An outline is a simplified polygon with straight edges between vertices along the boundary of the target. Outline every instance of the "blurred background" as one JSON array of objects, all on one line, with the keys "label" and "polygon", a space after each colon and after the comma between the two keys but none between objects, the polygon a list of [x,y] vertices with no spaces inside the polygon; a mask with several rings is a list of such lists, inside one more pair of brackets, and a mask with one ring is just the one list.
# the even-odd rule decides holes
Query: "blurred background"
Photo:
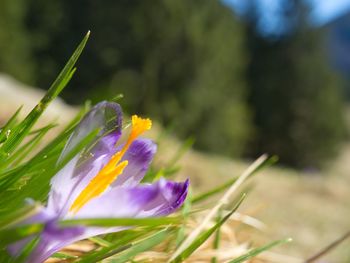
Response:
[{"label": "blurred background", "polygon": [[[216,160],[215,166],[254,158],[265,152],[278,155],[280,168],[272,172],[272,177],[261,180],[265,189],[256,193],[270,197],[275,209],[267,209],[266,219],[273,223],[284,222],[278,232],[288,235],[299,235],[300,249],[307,254],[326,244],[346,230],[350,213],[347,201],[350,197],[347,187],[350,180],[349,172],[350,148],[348,140],[350,85],[350,0],[190,0],[116,1],[74,0],[0,0],[0,72],[8,74],[28,85],[47,89],[88,29],[92,31],[92,36],[78,64],[78,70],[62,97],[70,104],[79,105],[89,98],[94,102],[124,94],[122,105],[128,113],[137,113],[149,116],[172,131],[180,141],[194,135],[196,140],[194,148],[206,154],[207,158],[195,163],[201,167],[205,161]],[[211,176],[208,171],[218,174],[217,170],[194,168],[193,163],[185,165],[185,172],[200,173],[202,182]],[[337,260],[331,262],[350,262],[350,254],[344,250]],[[285,215],[280,211],[287,201],[293,211]],[[309,228],[301,230],[300,225],[310,224]],[[266,194],[266,188],[277,190]],[[291,225],[290,218],[297,220]],[[232,169],[240,165],[235,163]],[[226,174],[233,172],[227,169]]]},{"label": "blurred background", "polygon": [[233,0],[181,1],[167,0],[147,2],[143,1],[106,1],[80,0],[73,1],[51,0],[1,0],[0,7],[0,70],[28,84],[42,88],[47,88],[87,30],[92,30],[92,38],[78,65],[79,69],[69,88],[62,95],[70,104],[79,104],[88,99],[95,101],[113,97],[120,93],[126,95],[123,104],[127,111],[150,115],[166,126],[172,126],[181,139],[192,135],[196,137],[196,148],[233,157],[255,157],[263,152],[279,155],[281,163],[298,168],[318,169],[330,158],[335,156],[340,144],[346,137],[344,111],[347,99],[346,95],[350,93],[348,74],[350,67],[350,1],[342,0],[323,1],[299,0]]}]

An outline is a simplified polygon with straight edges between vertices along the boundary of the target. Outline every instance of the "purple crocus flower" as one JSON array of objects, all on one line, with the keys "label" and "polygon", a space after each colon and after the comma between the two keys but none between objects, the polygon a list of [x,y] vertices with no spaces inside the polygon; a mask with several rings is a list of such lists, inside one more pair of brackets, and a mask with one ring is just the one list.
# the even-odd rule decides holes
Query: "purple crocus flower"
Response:
[{"label": "purple crocus flower", "polygon": [[[71,243],[94,236],[122,230],[126,227],[62,227],[58,225],[58,220],[71,219],[139,217],[137,218],[164,216],[173,212],[182,205],[186,197],[189,184],[188,180],[180,183],[169,181],[162,179],[152,184],[140,184],[151,162],[156,151],[156,146],[151,140],[138,138],[143,132],[151,128],[151,120],[132,116],[132,128],[126,143],[116,146],[121,135],[122,113],[118,103],[102,102],[91,109],[74,131],[61,154],[59,161],[63,159],[80,141],[97,128],[101,129],[99,134],[95,140],[90,146],[88,151],[83,152],[76,156],[60,171],[52,178],[47,207],[42,207],[40,212],[24,223],[44,223],[44,229],[40,235],[38,244],[27,260],[32,263],[43,262],[53,254]],[[11,245],[9,249],[14,255],[19,254],[29,238]]]}]

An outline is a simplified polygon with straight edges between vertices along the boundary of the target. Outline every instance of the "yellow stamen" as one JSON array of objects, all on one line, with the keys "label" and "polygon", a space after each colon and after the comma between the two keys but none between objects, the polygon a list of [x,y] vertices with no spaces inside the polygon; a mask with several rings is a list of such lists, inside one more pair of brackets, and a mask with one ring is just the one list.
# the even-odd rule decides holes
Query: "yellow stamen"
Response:
[{"label": "yellow stamen", "polygon": [[132,115],[132,129],[127,141],[123,147],[122,150],[114,154],[110,160],[99,172],[89,183],[83,191],[79,195],[75,200],[69,210],[74,213],[78,212],[87,202],[103,193],[115,180],[119,175],[123,173],[124,168],[128,165],[128,161],[119,162],[133,141],[140,135],[151,128],[152,123],[150,119],[142,119],[136,115]]},{"label": "yellow stamen", "polygon": [[87,186],[79,195],[75,200],[71,207],[70,206],[70,211],[74,213],[78,212],[84,205],[92,199],[98,196],[105,191],[108,187],[117,177],[117,176],[121,174],[128,163],[128,161],[123,161],[115,167],[114,171],[108,174],[99,172],[98,175],[93,178]]}]

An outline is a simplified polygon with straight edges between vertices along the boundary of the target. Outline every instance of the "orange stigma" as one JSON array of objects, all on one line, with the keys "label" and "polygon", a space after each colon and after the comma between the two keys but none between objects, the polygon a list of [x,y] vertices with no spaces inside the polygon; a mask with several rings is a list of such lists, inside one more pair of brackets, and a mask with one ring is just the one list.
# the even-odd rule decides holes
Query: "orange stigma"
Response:
[{"label": "orange stigma", "polygon": [[87,202],[103,193],[115,180],[120,174],[122,174],[125,168],[128,164],[128,160],[120,162],[125,153],[134,140],[144,132],[150,129],[152,125],[151,119],[142,119],[136,115],[132,115],[132,129],[130,134],[125,144],[122,149],[118,152],[114,154],[110,160],[88,184],[75,200],[69,210],[70,212],[77,213]]}]

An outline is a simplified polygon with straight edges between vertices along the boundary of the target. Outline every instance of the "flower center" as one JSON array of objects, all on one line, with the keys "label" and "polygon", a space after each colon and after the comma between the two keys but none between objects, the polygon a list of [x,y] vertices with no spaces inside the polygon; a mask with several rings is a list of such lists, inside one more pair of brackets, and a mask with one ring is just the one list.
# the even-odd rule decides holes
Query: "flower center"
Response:
[{"label": "flower center", "polygon": [[132,115],[132,129],[130,134],[126,143],[123,147],[119,152],[115,153],[109,161],[89,183],[79,195],[75,200],[69,210],[70,212],[77,213],[87,202],[103,193],[115,180],[123,171],[128,164],[127,160],[120,162],[125,153],[134,140],[140,135],[151,128],[152,124],[151,119],[142,119],[136,115]]}]

